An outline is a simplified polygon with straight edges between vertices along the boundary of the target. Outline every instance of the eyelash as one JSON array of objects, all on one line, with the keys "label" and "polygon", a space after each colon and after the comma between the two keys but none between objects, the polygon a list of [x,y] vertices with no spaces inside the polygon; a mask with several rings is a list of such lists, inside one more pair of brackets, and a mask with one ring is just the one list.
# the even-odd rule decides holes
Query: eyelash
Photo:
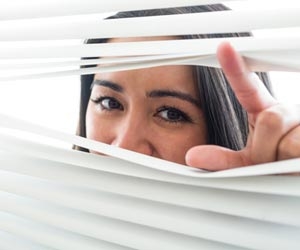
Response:
[{"label": "eyelash", "polygon": [[[184,112],[177,108],[173,106],[169,106],[165,105],[167,106],[163,106],[157,109],[154,115],[156,117],[157,117],[162,120],[171,123],[183,123],[188,122],[192,123],[193,122],[190,116]],[[95,99],[92,99],[91,97],[91,101],[101,106],[101,109],[106,111],[121,110],[121,111],[124,110],[124,109],[121,103],[116,99],[112,97],[108,96],[102,96]],[[175,113],[179,118],[175,120],[167,119],[169,118],[165,118],[160,114],[165,111],[171,111]],[[108,108],[104,106],[102,102],[105,100],[112,101],[118,104],[120,106],[116,108]]]},{"label": "eyelash", "polygon": [[[108,96],[100,96],[102,97],[98,97],[95,99],[90,98],[92,99],[90,100],[96,104],[100,105],[102,110],[110,111],[117,110],[124,110],[124,109],[121,103],[116,99],[112,97]],[[108,108],[104,106],[102,102],[105,100],[112,101],[118,104],[120,106],[116,108]]]},{"label": "eyelash", "polygon": [[[167,122],[172,123],[177,123],[184,122],[182,123],[188,122],[192,123],[192,120],[190,116],[184,112],[177,108],[173,106],[163,106],[156,110],[155,116],[157,116],[161,119]],[[164,111],[171,111],[177,113],[180,117],[179,119],[175,120],[171,120],[163,117],[158,114]]]}]

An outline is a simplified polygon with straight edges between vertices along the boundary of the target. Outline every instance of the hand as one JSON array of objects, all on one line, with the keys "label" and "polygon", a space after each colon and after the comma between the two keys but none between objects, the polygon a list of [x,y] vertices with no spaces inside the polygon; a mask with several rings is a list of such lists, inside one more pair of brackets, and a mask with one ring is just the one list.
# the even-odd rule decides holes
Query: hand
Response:
[{"label": "hand", "polygon": [[277,100],[273,98],[255,73],[250,72],[240,55],[233,49],[229,43],[222,43],[219,47],[217,54],[219,61],[228,80],[239,101],[248,114],[249,124],[250,131],[245,148],[239,151],[234,151],[223,147],[211,145],[205,145],[197,146],[189,150],[186,155],[186,161],[188,165],[209,170],[220,170],[282,160],[300,157],[300,108],[296,106],[290,107],[280,104]]}]

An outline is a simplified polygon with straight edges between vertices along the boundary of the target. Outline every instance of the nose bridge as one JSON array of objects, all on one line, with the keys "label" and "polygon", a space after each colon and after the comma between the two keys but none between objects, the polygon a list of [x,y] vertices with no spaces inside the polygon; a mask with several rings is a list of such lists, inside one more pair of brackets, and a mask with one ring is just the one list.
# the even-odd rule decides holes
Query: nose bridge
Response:
[{"label": "nose bridge", "polygon": [[141,153],[145,154],[150,155],[152,154],[151,145],[150,141],[148,140],[147,133],[148,128],[144,117],[140,113],[136,112],[129,112],[120,123],[116,132],[113,144],[119,147]]}]

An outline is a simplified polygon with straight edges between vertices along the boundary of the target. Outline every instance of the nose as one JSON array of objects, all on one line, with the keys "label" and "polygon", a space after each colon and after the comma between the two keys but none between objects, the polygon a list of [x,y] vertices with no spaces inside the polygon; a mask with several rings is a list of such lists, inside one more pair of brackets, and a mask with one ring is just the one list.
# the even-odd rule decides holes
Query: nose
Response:
[{"label": "nose", "polygon": [[147,124],[140,119],[136,116],[131,116],[124,119],[116,126],[114,130],[114,134],[115,134],[113,139],[112,144],[118,147],[133,151],[147,155],[153,155],[153,147],[149,138],[151,138],[151,134],[149,134]]}]

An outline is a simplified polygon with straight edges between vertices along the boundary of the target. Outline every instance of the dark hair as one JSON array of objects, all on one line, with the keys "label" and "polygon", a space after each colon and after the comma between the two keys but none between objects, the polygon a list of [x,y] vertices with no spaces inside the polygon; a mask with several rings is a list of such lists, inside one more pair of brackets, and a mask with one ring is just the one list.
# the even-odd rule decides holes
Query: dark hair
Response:
[{"label": "dark hair", "polygon": [[[208,134],[207,136],[208,144],[213,144],[223,146],[235,150],[239,150],[245,145],[248,133],[248,121],[246,113],[237,100],[222,71],[216,68],[200,66],[193,66],[194,73],[199,93],[200,100],[206,121]],[[222,4],[216,4],[214,5],[208,5],[187,7],[132,11],[124,12],[119,12],[108,19],[165,15],[189,13],[193,13],[230,10]],[[91,92],[91,85],[93,81],[94,75],[81,75],[81,96],[79,124],[77,130],[77,134],[86,138],[86,132],[85,119],[87,107]],[[243,33],[209,34],[184,35],[179,38],[186,39],[212,38],[221,37],[229,37],[252,36],[247,32]],[[271,93],[269,80],[266,73],[257,73]],[[105,43],[109,39],[88,39],[84,43]],[[77,149],[85,151],[85,149],[76,147]]]}]

